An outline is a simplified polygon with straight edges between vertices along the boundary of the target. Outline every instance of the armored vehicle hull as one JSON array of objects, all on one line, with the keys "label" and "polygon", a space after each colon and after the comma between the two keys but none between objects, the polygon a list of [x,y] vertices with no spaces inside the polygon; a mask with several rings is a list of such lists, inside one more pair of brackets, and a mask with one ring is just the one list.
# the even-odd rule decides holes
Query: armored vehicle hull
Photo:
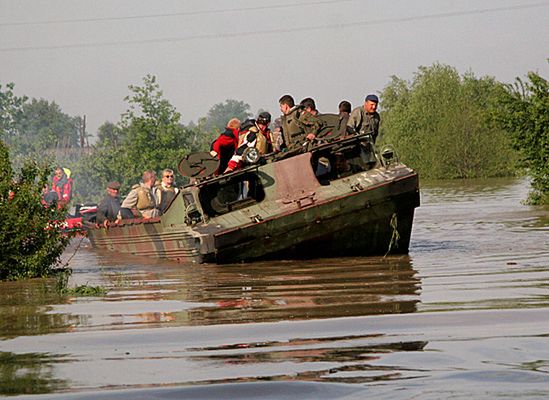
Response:
[{"label": "armored vehicle hull", "polygon": [[[343,140],[283,159],[271,159],[261,165],[252,165],[233,173],[199,181],[184,188],[161,218],[146,220],[125,220],[108,228],[93,228],[88,231],[93,246],[131,254],[152,256],[196,263],[207,262],[228,263],[266,259],[286,259],[349,256],[381,255],[408,252],[414,211],[419,204],[419,183],[417,173],[394,159],[385,160],[378,154],[368,154],[368,146],[358,137]],[[319,164],[328,164],[328,169],[321,170]]]}]

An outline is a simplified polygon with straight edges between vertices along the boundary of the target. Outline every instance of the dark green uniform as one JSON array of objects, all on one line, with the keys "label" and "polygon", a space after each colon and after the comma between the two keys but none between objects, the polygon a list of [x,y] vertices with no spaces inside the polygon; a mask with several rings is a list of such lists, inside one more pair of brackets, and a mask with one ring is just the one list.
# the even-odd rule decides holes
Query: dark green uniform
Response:
[{"label": "dark green uniform", "polygon": [[306,136],[311,133],[316,135],[320,129],[322,125],[321,121],[315,116],[309,113],[303,111],[302,107],[296,106],[291,109],[289,113],[281,117],[283,135],[285,144],[288,149],[293,149],[302,146],[306,141]]},{"label": "dark green uniform", "polygon": [[347,125],[353,129],[359,134],[369,134],[373,137],[374,144],[379,133],[380,115],[376,112],[372,114],[367,113],[363,106],[355,108],[351,113]]}]

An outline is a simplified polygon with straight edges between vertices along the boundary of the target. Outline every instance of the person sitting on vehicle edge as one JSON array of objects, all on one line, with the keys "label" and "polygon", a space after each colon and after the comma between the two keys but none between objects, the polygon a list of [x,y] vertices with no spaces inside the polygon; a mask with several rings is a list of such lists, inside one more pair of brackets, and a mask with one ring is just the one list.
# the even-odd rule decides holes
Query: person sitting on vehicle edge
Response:
[{"label": "person sitting on vehicle edge", "polygon": [[366,96],[364,104],[354,109],[351,113],[347,125],[359,134],[371,134],[374,144],[379,132],[380,117],[376,110],[379,102],[378,96],[374,94],[370,94]]},{"label": "person sitting on vehicle edge", "polygon": [[131,210],[131,214],[136,217],[141,217],[147,219],[160,216],[160,213],[157,207],[157,202],[153,190],[156,180],[156,173],[152,170],[146,170],[143,174],[141,183],[133,186],[131,191],[122,203],[118,218],[123,218],[128,214],[127,210]]},{"label": "person sitting on vehicle edge", "polygon": [[114,181],[107,184],[107,194],[102,200],[97,207],[96,222],[98,226],[102,226],[107,228],[110,223],[117,221],[117,218],[121,205],[119,194],[120,184],[119,182]]},{"label": "person sitting on vehicle edge", "polygon": [[175,184],[175,180],[174,171],[167,168],[162,171],[162,181],[156,185],[155,190],[155,194],[159,209],[161,213],[164,213],[175,197],[179,192],[179,188],[177,188]]},{"label": "person sitting on vehicle edge", "polygon": [[229,161],[233,155],[238,145],[238,136],[241,125],[240,121],[236,118],[232,118],[228,123],[226,128],[212,144],[210,150],[212,157],[219,159],[219,166],[216,175],[223,173],[226,169]]}]

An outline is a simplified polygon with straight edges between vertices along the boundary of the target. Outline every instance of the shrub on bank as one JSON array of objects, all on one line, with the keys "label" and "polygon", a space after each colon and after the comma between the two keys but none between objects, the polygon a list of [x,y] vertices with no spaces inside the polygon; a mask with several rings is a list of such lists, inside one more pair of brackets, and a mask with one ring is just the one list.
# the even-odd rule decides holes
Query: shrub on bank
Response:
[{"label": "shrub on bank", "polygon": [[443,179],[507,176],[515,174],[517,155],[512,147],[510,135],[492,121],[492,113],[504,88],[494,79],[489,77],[477,78],[471,74],[460,75],[454,67],[438,64],[428,67],[420,67],[411,82],[406,81],[394,76],[382,93],[382,141],[394,144],[404,162],[417,170],[424,178]]},{"label": "shrub on bank", "polygon": [[527,169],[531,179],[532,190],[529,195],[529,203],[534,204],[549,204],[549,81],[534,72],[528,72],[526,82],[518,77],[514,84],[505,86],[506,90],[502,95],[499,108],[495,110],[495,117],[504,129],[512,133],[513,145],[520,153],[520,160],[521,166]]},{"label": "shrub on bank", "polygon": [[41,167],[34,161],[26,161],[19,174],[15,174],[10,163],[8,147],[0,140],[0,242],[2,257],[0,257],[0,280],[11,280],[21,278],[39,277],[49,275],[69,241],[68,237],[62,234],[61,229],[54,221],[63,221],[65,210],[59,210],[55,207],[45,207],[41,202],[42,189],[47,182],[50,172],[49,168]]}]

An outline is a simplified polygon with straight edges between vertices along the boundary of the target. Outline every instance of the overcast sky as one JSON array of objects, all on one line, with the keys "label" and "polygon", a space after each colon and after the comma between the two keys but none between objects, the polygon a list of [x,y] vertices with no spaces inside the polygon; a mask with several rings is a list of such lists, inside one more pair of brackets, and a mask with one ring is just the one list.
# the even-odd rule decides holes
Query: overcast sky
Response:
[{"label": "overcast sky", "polygon": [[127,105],[123,100],[129,93],[128,84],[140,85],[145,74],[156,75],[165,97],[181,112],[184,124],[206,115],[212,105],[230,98],[247,102],[254,113],[261,107],[279,115],[277,99],[289,92],[297,101],[309,96],[315,98],[320,112],[336,112],[337,104],[344,98],[359,106],[366,94],[381,91],[393,74],[410,80],[419,66],[440,62],[456,67],[461,74],[469,70],[478,76],[489,75],[508,83],[532,69],[549,79],[549,1],[521,0],[278,0],[162,0],[0,0],[0,84],[15,82],[17,94],[55,101],[69,115],[87,115],[89,133],[95,134],[97,127],[106,121],[118,122]]}]

